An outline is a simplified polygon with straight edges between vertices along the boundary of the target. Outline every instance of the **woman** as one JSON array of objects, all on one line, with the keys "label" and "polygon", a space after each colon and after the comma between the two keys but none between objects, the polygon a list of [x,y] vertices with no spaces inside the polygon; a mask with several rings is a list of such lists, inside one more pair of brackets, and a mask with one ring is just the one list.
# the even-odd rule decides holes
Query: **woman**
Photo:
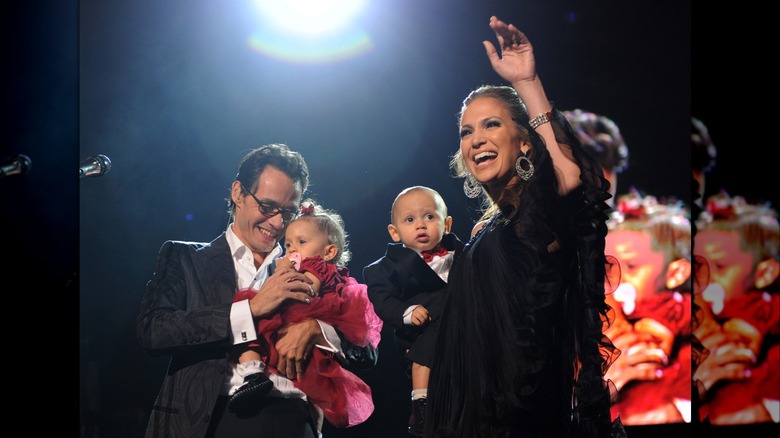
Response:
[{"label": "woman", "polygon": [[460,115],[461,146],[451,163],[457,176],[465,178],[464,189],[468,197],[484,196],[485,220],[451,270],[446,308],[442,318],[430,380],[425,425],[425,437],[598,437],[626,435],[619,421],[610,421],[610,387],[602,376],[618,353],[602,332],[609,308],[604,299],[605,256],[608,186],[599,167],[582,149],[564,117],[552,108],[535,70],[532,46],[524,33],[492,16],[489,25],[496,34],[501,52],[489,41],[483,43],[494,70],[513,86],[482,86],[466,97]]}]

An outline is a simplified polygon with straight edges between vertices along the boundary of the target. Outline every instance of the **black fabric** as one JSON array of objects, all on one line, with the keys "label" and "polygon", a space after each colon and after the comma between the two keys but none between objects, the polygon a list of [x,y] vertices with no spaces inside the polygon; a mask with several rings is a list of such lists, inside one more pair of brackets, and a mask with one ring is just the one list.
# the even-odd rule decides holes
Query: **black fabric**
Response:
[{"label": "black fabric", "polygon": [[498,213],[477,233],[454,263],[449,275],[447,299],[441,320],[429,385],[425,437],[621,437],[626,433],[618,421],[610,422],[611,387],[603,378],[603,374],[619,353],[601,331],[609,309],[604,300],[604,243],[608,206],[607,184],[596,164],[581,150],[564,119],[557,112],[553,124],[560,142],[573,145],[571,152],[582,168],[582,185],[564,197],[556,194],[552,165],[541,137],[534,135],[536,175],[523,187],[520,209]]},{"label": "black fabric", "polygon": [[228,397],[219,397],[206,438],[316,438],[318,435],[312,420],[311,412],[306,402],[301,399],[290,399],[271,397],[267,397],[252,407],[234,412],[226,408]]}]

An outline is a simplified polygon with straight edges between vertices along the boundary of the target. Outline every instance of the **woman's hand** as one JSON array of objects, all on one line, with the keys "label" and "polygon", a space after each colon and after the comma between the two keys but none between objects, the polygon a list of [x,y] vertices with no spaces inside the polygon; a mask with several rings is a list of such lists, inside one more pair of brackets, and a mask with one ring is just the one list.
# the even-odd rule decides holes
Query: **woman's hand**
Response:
[{"label": "woman's hand", "polygon": [[495,32],[500,50],[500,55],[494,44],[488,41],[482,41],[488,57],[494,70],[505,80],[514,85],[518,83],[535,79],[536,75],[535,62],[532,45],[526,36],[512,24],[506,24],[493,15],[490,19],[490,26]]}]

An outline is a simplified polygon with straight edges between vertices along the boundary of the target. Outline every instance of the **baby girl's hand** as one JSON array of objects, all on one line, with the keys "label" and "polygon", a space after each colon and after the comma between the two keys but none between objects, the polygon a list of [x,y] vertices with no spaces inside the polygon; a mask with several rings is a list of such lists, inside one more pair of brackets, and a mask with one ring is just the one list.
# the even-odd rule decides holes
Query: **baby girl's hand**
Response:
[{"label": "baby girl's hand", "polygon": [[297,271],[300,269],[301,257],[299,253],[295,253],[279,258],[276,262],[276,266],[277,270],[284,268],[292,268]]},{"label": "baby girl's hand", "polygon": [[287,257],[292,263],[294,268],[298,271],[300,270],[301,262],[301,257],[300,253],[295,252],[297,253],[292,254]]}]

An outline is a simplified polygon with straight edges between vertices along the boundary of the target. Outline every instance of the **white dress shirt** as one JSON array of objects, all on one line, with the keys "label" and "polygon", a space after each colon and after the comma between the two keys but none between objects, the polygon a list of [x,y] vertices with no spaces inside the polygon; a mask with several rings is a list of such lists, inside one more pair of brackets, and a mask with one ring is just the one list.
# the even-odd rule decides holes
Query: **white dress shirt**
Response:
[{"label": "white dress shirt", "polygon": [[[445,282],[447,282],[449,272],[454,260],[454,251],[448,251],[447,255],[443,256],[435,255],[432,257],[431,261],[427,263],[436,274]],[[403,316],[403,323],[407,326],[412,326],[414,325],[411,320],[413,310],[420,305],[418,304],[414,304],[405,309]],[[418,251],[416,251],[421,258],[422,254]]]}]

